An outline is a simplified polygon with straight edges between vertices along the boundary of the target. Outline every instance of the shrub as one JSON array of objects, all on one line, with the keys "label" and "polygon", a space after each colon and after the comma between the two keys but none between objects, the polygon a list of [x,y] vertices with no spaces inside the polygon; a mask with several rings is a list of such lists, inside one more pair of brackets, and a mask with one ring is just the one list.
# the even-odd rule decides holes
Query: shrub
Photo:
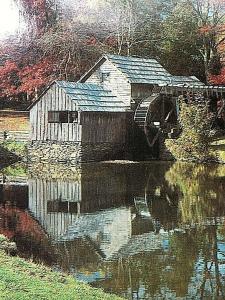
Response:
[{"label": "shrub", "polygon": [[205,161],[210,158],[210,132],[212,121],[212,115],[208,113],[206,106],[202,106],[197,104],[186,104],[182,102],[180,106],[179,122],[182,129],[180,136],[175,140],[167,140],[166,145],[176,159],[179,160]]},{"label": "shrub", "polygon": [[27,143],[25,142],[21,142],[10,140],[12,141],[3,141],[0,145],[2,147],[10,152],[11,152],[17,155],[22,157],[26,155]]}]

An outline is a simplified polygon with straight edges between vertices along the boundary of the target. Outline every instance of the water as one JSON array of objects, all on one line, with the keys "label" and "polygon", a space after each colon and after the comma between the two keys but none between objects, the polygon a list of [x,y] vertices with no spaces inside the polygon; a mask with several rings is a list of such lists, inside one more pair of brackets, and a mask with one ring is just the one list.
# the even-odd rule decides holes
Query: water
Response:
[{"label": "water", "polygon": [[106,291],[120,295],[128,299],[225,299],[225,165],[200,165],[181,163],[156,163],[114,164],[93,164],[80,167],[69,167],[61,165],[35,165],[25,166],[18,164],[1,169],[0,202],[0,232],[6,235],[17,243],[20,255],[48,265],[59,271],[71,273],[75,278],[89,283],[93,286],[102,288]]}]

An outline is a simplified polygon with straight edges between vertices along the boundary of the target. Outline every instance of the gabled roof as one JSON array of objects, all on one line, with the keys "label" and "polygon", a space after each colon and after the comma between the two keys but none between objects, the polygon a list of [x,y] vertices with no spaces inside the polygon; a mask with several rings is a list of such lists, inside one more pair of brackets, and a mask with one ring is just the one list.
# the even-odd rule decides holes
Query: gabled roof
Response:
[{"label": "gabled roof", "polygon": [[83,111],[97,111],[120,112],[124,112],[125,110],[124,103],[117,98],[117,97],[113,95],[111,91],[106,89],[101,86],[96,84],[78,83],[62,81],[56,81],[59,87],[63,89],[68,96],[74,101],[75,101],[78,107],[78,110]]},{"label": "gabled roof", "polygon": [[196,87],[200,86],[204,86],[206,85],[197,78],[198,77],[192,76],[172,76],[172,83],[173,85],[177,85],[194,86]]},{"label": "gabled roof", "polygon": [[127,57],[115,55],[106,55],[107,58],[125,75],[128,79],[130,83],[149,83],[153,84],[164,83],[170,82],[170,74],[154,59],[148,59],[133,57]]},{"label": "gabled roof", "polygon": [[119,70],[123,73],[130,83],[137,84],[153,84],[162,85],[173,84],[177,85],[178,84],[187,85],[191,84],[192,85],[203,85],[203,83],[199,81],[196,77],[192,76],[174,76],[169,73],[157,60],[153,59],[148,59],[129,56],[131,57],[115,55],[111,55],[107,54],[107,55],[102,56],[102,58],[96,63],[94,67],[89,70],[82,78],[81,76],[80,82],[85,82],[88,77],[102,64],[107,60],[108,60]]},{"label": "gabled roof", "polygon": [[[62,89],[71,100],[75,102],[77,106],[77,110],[82,111],[88,111],[111,112],[125,112],[126,110],[123,102],[119,100],[116,96],[113,95],[111,91],[106,89],[99,85],[95,84],[79,83],[63,81],[55,81],[50,87],[55,83]],[[30,108],[44,95],[42,94],[36,102],[32,104]],[[45,92],[49,89],[48,88]]]}]

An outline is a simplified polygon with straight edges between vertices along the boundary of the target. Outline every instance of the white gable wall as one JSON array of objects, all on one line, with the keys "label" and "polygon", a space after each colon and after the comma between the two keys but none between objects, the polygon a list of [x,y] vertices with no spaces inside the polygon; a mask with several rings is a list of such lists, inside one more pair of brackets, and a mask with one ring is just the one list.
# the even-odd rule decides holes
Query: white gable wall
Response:
[{"label": "white gable wall", "polygon": [[[131,102],[131,85],[128,81],[128,80],[123,73],[114,66],[110,61],[106,60],[85,82],[88,83],[102,84],[105,88],[110,89],[113,93],[115,95],[119,98],[119,100],[123,101],[128,108],[130,108]],[[110,74],[108,78],[103,83],[101,74],[103,73],[108,73]]]}]

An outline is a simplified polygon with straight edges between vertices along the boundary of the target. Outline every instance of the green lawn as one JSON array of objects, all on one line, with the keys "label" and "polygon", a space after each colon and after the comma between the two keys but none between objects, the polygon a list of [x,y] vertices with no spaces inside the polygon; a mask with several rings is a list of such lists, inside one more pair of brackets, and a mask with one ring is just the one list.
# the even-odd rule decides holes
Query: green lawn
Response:
[{"label": "green lawn", "polygon": [[70,300],[77,299],[84,300],[88,299],[105,300],[119,300],[120,298],[114,295],[104,293],[102,290],[92,288],[86,284],[78,282],[70,276],[52,271],[51,269],[33,263],[17,257],[10,257],[2,251],[0,251],[0,299],[15,300],[40,300],[38,299],[47,300]]}]

